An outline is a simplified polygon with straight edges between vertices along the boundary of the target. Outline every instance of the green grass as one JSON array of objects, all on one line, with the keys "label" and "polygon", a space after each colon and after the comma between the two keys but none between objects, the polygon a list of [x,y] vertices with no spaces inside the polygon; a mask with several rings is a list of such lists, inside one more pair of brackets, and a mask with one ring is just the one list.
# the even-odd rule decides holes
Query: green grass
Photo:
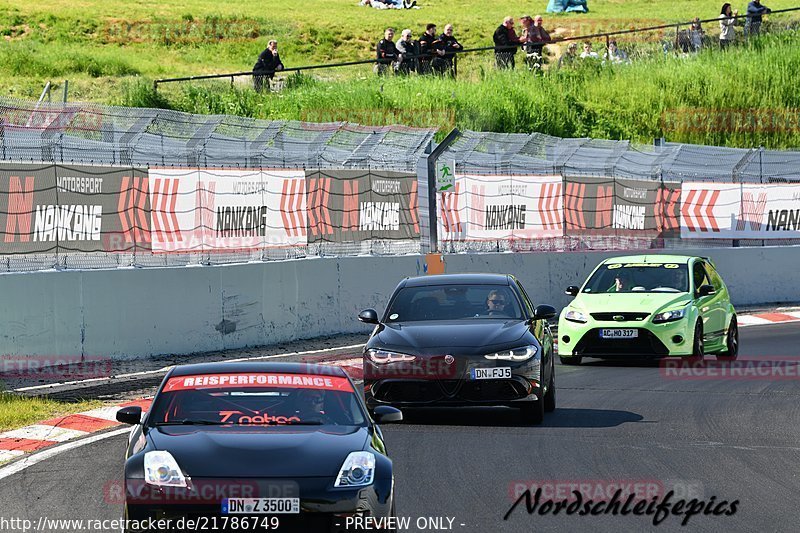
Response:
[{"label": "green grass", "polygon": [[561,137],[589,137],[631,140],[646,143],[664,135],[669,141],[747,147],[762,145],[773,148],[800,147],[800,126],[795,115],[790,127],[766,131],[741,126],[740,131],[719,130],[714,121],[701,118],[687,122],[686,110],[749,110],[777,114],[800,109],[800,93],[791,73],[800,71],[800,33],[786,33],[761,39],[756,46],[743,46],[725,53],[715,50],[687,58],[661,54],[626,65],[604,66],[596,64],[573,70],[553,70],[540,77],[524,71],[496,72],[489,63],[476,66],[470,79],[451,80],[430,77],[378,78],[369,72],[349,81],[328,81],[306,76],[294,77],[293,87],[278,93],[258,95],[245,85],[231,89],[229,83],[207,83],[168,87],[155,94],[147,83],[128,86],[121,104],[134,106],[160,106],[193,113],[230,114],[262,118],[326,121],[347,120],[375,125],[397,123],[441,128],[440,136],[453,128],[503,132],[542,132]]},{"label": "green grass", "polygon": [[104,404],[99,401],[62,402],[45,398],[33,397],[22,397],[6,392],[0,392],[0,431],[4,431],[18,428],[52,418],[94,409]]},{"label": "green grass", "polygon": [[[507,0],[488,3],[481,0],[420,0],[421,10],[379,10],[358,6],[358,0],[322,0],[228,3],[194,0],[179,3],[109,0],[47,0],[35,2],[7,0],[0,10],[0,34],[7,40],[0,48],[0,71],[5,95],[36,99],[47,81],[54,81],[54,98],[58,98],[62,79],[69,79],[70,100],[170,108],[201,113],[228,113],[255,117],[353,121],[380,124],[393,122],[513,132],[539,131],[555,135],[623,138],[651,142],[654,136],[666,135],[669,140],[716,143],[735,146],[798,146],[795,133],[778,132],[765,138],[743,132],[726,136],[709,131],[671,132],[661,129],[661,113],[680,107],[737,108],[750,106],[779,111],[799,107],[786,67],[796,68],[797,38],[767,39],[762,50],[742,50],[726,56],[707,54],[690,59],[656,58],[623,68],[583,70],[536,78],[523,72],[496,73],[490,53],[465,59],[457,82],[419,78],[377,80],[367,65],[314,71],[312,76],[289,77],[287,89],[278,94],[256,95],[243,78],[231,87],[229,82],[199,83],[189,86],[166,86],[156,95],[150,87],[155,78],[249,70],[268,39],[278,37],[284,62],[288,67],[373,57],[375,44],[386,26],[410,27],[419,35],[426,22],[454,23],[458,38],[468,47],[490,45],[492,33],[504,15],[544,14],[546,27],[563,35],[575,35],[717,16],[721,3],[715,0],[679,0],[671,3],[648,0],[592,0],[589,14],[546,15],[544,0],[535,8]],[[633,37],[620,39],[626,49],[646,48],[672,33],[647,35],[650,44],[633,43]],[[766,3],[775,10],[794,6],[796,0],[775,0]],[[772,22],[785,25],[790,15],[772,15]],[[710,35],[717,32],[714,24],[705,25]]]}]

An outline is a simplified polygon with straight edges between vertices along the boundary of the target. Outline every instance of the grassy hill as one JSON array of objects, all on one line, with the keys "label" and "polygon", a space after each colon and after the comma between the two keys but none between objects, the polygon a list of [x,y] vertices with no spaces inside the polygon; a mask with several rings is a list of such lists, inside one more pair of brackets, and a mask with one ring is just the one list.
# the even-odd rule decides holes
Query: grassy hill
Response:
[{"label": "grassy hill", "polygon": [[[526,4],[504,0],[488,3],[481,0],[420,0],[420,10],[379,10],[359,6],[357,0],[320,0],[223,3],[199,0],[170,4],[155,1],[85,0],[6,1],[0,10],[2,94],[36,99],[47,80],[70,80],[70,99],[139,105],[156,105],[197,112],[223,112],[262,117],[341,119],[341,109],[362,122],[400,122],[504,131],[542,131],[556,135],[588,135],[649,141],[662,131],[662,116],[682,107],[750,107],[783,111],[799,106],[786,67],[797,70],[798,40],[789,34],[728,55],[712,54],[689,58],[659,57],[622,68],[588,68],[536,78],[524,72],[497,74],[491,66],[491,53],[473,59],[459,80],[397,79],[376,80],[367,66],[315,71],[314,78],[291,77],[288,89],[278,94],[255,95],[242,80],[231,92],[230,85],[209,83],[170,88],[156,96],[147,88],[153,78],[249,70],[268,39],[277,37],[285,65],[294,66],[373,57],[374,45],[386,26],[409,27],[419,35],[427,22],[454,23],[458,38],[467,46],[489,46],[492,32],[505,15],[544,14],[546,27],[565,36],[717,16],[721,2],[706,0],[655,2],[651,0],[590,0],[590,14],[545,15],[546,1]],[[723,135],[694,128],[669,139],[739,145],[765,142],[747,134]],[[794,135],[782,131],[766,140],[772,146],[798,145]],[[793,7],[793,0],[764,1],[773,9]],[[669,35],[652,34],[643,40],[654,42]],[[637,47],[633,36],[620,42]],[[716,34],[715,25],[709,24],[709,34]]]}]

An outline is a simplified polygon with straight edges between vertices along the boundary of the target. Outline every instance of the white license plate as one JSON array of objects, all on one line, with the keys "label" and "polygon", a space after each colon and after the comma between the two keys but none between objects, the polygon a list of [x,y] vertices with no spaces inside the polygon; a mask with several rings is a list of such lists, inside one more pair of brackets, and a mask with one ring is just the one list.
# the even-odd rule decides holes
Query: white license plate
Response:
[{"label": "white license plate", "polygon": [[490,379],[508,379],[512,376],[510,367],[495,367],[493,368],[473,368],[471,372],[471,377],[473,380]]},{"label": "white license plate", "polygon": [[600,332],[600,337],[606,339],[629,339],[638,337],[638,329],[602,329]]},{"label": "white license plate", "polygon": [[299,514],[300,510],[300,502],[299,498],[229,498],[222,502],[222,514]]}]

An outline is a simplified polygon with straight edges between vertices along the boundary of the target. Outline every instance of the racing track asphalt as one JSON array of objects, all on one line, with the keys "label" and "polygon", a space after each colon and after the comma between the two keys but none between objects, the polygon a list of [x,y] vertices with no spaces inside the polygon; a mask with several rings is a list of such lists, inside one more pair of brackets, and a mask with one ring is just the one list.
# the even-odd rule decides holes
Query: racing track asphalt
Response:
[{"label": "racing track asphalt", "polygon": [[[419,517],[455,517],[453,531],[473,532],[540,531],[637,531],[653,528],[651,516],[529,516],[521,504],[506,522],[502,517],[512,505],[511,485],[519,481],[590,482],[593,489],[615,481],[648,482],[709,500],[739,500],[738,512],[732,516],[694,516],[683,529],[679,517],[668,517],[656,531],[793,531],[797,527],[800,484],[800,380],[704,380],[666,379],[656,364],[618,364],[591,360],[580,367],[557,366],[558,407],[539,428],[521,425],[516,411],[509,409],[468,409],[407,412],[404,424],[383,427],[395,468],[398,515],[412,517],[412,526]],[[121,477],[125,436],[117,436],[63,453],[0,481],[0,518],[118,518],[122,512],[119,504],[105,501],[104,488]],[[741,358],[774,361],[787,356],[800,361],[800,324],[748,327],[741,330]]]}]

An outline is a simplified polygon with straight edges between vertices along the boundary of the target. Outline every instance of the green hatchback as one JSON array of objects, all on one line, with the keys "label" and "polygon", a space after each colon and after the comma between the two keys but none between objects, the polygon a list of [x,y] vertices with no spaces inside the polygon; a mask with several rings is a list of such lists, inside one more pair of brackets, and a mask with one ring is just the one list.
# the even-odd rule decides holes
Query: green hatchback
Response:
[{"label": "green hatchback", "polygon": [[581,287],[571,286],[564,292],[576,298],[560,313],[558,331],[558,354],[563,364],[580,364],[583,357],[618,358],[646,356],[653,357],[681,356],[700,359],[706,354],[716,354],[718,359],[734,360],[738,353],[738,330],[735,310],[730,301],[728,289],[709,258],[669,255],[643,255],[610,258],[600,263]]}]

